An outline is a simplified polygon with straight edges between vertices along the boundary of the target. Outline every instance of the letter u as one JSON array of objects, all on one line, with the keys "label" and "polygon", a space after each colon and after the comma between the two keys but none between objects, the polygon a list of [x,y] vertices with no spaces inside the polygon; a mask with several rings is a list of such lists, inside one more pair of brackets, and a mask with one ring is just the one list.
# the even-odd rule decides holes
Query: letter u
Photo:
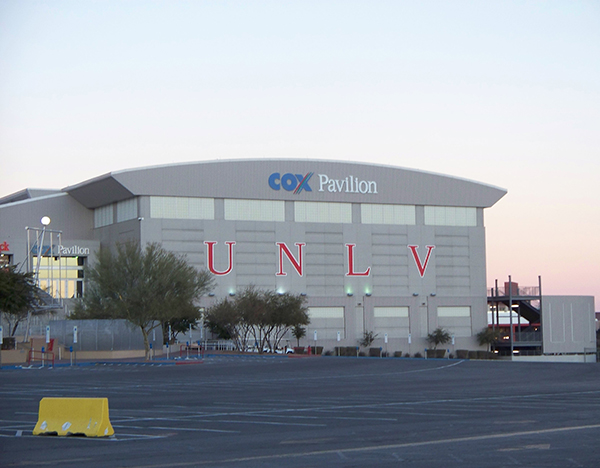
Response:
[{"label": "letter u", "polygon": [[234,241],[226,241],[225,243],[229,248],[229,259],[228,268],[223,271],[219,271],[215,269],[214,262],[214,247],[217,242],[215,241],[206,241],[203,243],[207,245],[207,266],[209,270],[214,274],[219,276],[223,276],[228,274],[232,271],[233,265],[233,246],[237,243]]}]

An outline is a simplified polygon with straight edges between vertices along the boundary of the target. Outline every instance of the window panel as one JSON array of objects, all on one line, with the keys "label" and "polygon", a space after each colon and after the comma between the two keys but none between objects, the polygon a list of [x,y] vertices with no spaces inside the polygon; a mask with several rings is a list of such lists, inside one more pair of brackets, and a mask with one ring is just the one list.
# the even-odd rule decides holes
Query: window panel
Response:
[{"label": "window panel", "polygon": [[117,203],[117,222],[121,222],[138,218],[137,209],[137,198],[133,198],[127,200],[121,201]]},{"label": "window panel", "polygon": [[225,220],[253,221],[274,221],[281,222],[285,221],[285,202],[281,201],[259,200],[224,199]]},{"label": "window panel", "polygon": [[97,228],[113,224],[114,221],[113,206],[112,204],[101,207],[94,209],[94,227]]},{"label": "window panel", "polygon": [[414,205],[392,205],[370,204],[361,204],[361,220],[363,224],[381,224],[404,225],[416,225],[416,210]]},{"label": "window panel", "polygon": [[337,223],[352,223],[352,205],[348,203],[305,202],[294,202],[295,218],[295,222]]},{"label": "window panel", "polygon": [[312,319],[319,318],[339,318],[344,319],[344,307],[309,307],[308,310],[309,317]]},{"label": "window panel", "polygon": [[150,214],[151,218],[166,219],[214,219],[214,198],[168,197],[150,196]]},{"label": "window panel", "polygon": [[403,317],[405,318],[409,316],[409,307],[374,307],[374,318],[384,318]]},{"label": "window panel", "polygon": [[313,340],[315,331],[317,332],[318,340],[328,339],[332,340],[337,338],[338,331],[341,339],[345,339],[345,330],[344,307],[308,307],[308,314],[310,318],[310,322],[307,327],[307,333],[305,337],[309,342]]},{"label": "window panel", "polygon": [[472,207],[454,207],[432,206],[424,206],[424,213],[425,225],[452,226],[477,226],[477,215],[476,208]]},{"label": "window panel", "polygon": [[438,317],[471,317],[471,309],[468,305],[463,307],[438,307],[437,309]]}]

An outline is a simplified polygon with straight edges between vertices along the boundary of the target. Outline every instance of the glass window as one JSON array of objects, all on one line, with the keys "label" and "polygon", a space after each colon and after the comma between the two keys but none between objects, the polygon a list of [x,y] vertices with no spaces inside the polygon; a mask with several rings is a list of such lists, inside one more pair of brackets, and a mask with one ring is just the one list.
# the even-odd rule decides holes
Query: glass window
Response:
[{"label": "glass window", "polygon": [[472,207],[454,207],[432,206],[425,206],[424,209],[425,221],[425,225],[452,226],[477,226],[477,221],[476,208]]},{"label": "glass window", "polygon": [[384,318],[403,317],[405,318],[409,316],[409,307],[374,307],[374,318]]},{"label": "glass window", "polygon": [[94,227],[97,228],[113,224],[114,220],[113,209],[113,204],[107,205],[94,209]]},{"label": "glass window", "polygon": [[341,223],[352,223],[352,205],[349,203],[337,203],[315,202],[294,202],[295,222]]},{"label": "glass window", "polygon": [[121,201],[117,203],[117,222],[121,222],[138,218],[137,209],[137,198],[133,198],[127,200]]},{"label": "glass window", "polygon": [[471,308],[468,306],[454,306],[452,307],[438,307],[437,309],[438,317],[471,317]]},{"label": "glass window", "polygon": [[394,205],[372,204],[361,204],[361,219],[363,224],[383,224],[406,225],[416,225],[416,210],[414,205]]},{"label": "glass window", "polygon": [[340,339],[345,339],[344,307],[308,307],[308,314],[310,318],[310,322],[307,327],[307,332],[305,339],[310,343],[314,338],[314,334],[316,330],[318,340],[326,339],[335,340],[339,331],[340,335]]},{"label": "glass window", "polygon": [[281,222],[285,221],[285,201],[255,200],[231,199],[224,199],[224,216],[225,220],[254,221],[277,221]]},{"label": "glass window", "polygon": [[[40,259],[39,280],[40,288],[56,298],[65,298],[82,297],[83,291],[84,268],[86,263],[86,257],[70,257],[42,256]],[[33,255],[32,262],[35,268],[37,264],[37,257]]]},{"label": "glass window", "polygon": [[175,219],[214,219],[214,198],[208,198],[174,197],[164,197],[152,196],[150,199],[150,215],[152,218]]},{"label": "glass window", "polygon": [[344,319],[344,307],[309,307],[308,312],[310,318],[313,319],[320,318],[324,319],[339,318]]}]

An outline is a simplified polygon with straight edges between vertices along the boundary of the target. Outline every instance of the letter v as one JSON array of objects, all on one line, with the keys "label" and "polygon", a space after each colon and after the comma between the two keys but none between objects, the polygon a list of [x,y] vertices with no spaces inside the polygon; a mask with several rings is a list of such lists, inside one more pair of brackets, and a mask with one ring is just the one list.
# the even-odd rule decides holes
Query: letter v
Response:
[{"label": "letter v", "polygon": [[430,258],[431,252],[436,246],[430,245],[426,245],[427,251],[425,260],[422,264],[418,255],[417,250],[420,247],[417,245],[408,245],[408,247],[411,251],[420,275],[423,279]]}]

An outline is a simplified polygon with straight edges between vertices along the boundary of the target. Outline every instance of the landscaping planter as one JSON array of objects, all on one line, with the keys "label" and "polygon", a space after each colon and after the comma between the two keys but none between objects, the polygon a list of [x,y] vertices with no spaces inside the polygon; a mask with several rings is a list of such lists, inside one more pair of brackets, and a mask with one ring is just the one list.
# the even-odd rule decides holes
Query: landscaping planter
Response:
[{"label": "landscaping planter", "polygon": [[436,358],[440,359],[445,357],[446,353],[446,349],[428,349],[427,352],[427,358]]}]

